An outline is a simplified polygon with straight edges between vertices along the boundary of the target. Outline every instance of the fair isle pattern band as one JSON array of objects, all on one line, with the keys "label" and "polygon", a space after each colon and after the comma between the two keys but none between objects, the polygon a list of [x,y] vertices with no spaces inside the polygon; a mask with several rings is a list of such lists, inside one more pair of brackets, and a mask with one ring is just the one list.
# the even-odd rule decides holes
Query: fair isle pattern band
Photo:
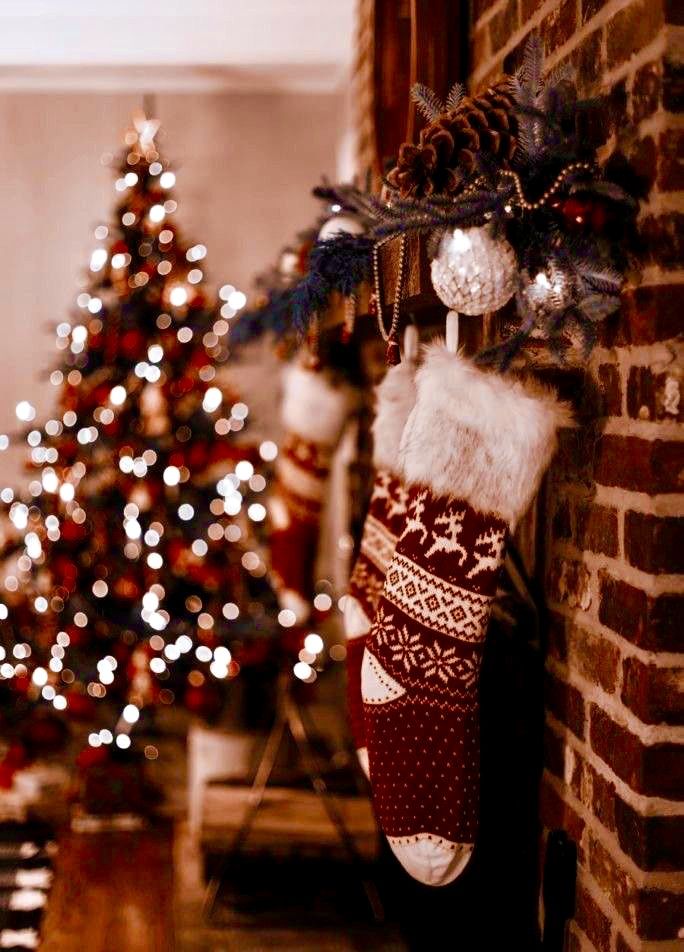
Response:
[{"label": "fair isle pattern band", "polygon": [[385,580],[385,597],[407,615],[422,625],[442,634],[467,642],[474,643],[482,641],[489,616],[490,597],[464,589],[434,575],[403,555],[395,553]]},{"label": "fair isle pattern band", "polygon": [[379,520],[369,513],[366,517],[361,545],[361,551],[384,575],[394,554],[397,539]]}]

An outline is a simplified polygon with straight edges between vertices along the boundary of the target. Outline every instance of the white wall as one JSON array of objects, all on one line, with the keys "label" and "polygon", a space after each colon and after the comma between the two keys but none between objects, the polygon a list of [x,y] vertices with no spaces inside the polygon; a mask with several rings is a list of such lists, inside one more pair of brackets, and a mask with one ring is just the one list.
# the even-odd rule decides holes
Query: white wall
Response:
[{"label": "white wall", "polygon": [[[92,228],[107,217],[114,198],[112,171],[99,163],[102,153],[117,150],[133,109],[141,104],[140,96],[132,94],[62,92],[58,93],[0,93],[0,434],[16,427],[14,408],[19,399],[31,399],[42,417],[49,410],[53,389],[44,377],[55,358],[53,328],[72,305],[92,246]],[[247,291],[251,276],[273,260],[279,248],[316,215],[318,205],[308,194],[323,172],[335,176],[336,152],[342,129],[343,99],[340,94],[248,93],[168,93],[158,97],[156,113],[163,125],[162,149],[177,169],[178,221],[189,238],[207,245],[206,273],[216,285],[228,282]],[[17,484],[24,452],[0,454],[0,484]]]}]

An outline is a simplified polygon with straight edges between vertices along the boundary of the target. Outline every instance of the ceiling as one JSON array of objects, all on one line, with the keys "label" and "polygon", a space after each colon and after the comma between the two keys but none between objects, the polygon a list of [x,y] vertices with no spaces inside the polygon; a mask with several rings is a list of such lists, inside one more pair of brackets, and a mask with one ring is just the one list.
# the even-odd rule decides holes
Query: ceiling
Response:
[{"label": "ceiling", "polygon": [[354,0],[143,0],[0,0],[0,89],[137,89],[148,84],[157,89],[233,89],[251,91],[282,89],[317,92],[338,89],[347,74],[351,56],[354,22]]}]

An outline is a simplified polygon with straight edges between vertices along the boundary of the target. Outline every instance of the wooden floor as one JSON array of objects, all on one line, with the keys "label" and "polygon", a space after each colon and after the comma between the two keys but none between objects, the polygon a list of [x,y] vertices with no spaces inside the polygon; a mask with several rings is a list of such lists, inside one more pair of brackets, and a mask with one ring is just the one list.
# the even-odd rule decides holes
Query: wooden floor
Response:
[{"label": "wooden floor", "polygon": [[339,921],[326,929],[302,929],[301,922],[293,921],[291,927],[274,930],[261,928],[257,921],[244,928],[210,927],[201,915],[205,886],[201,873],[201,861],[196,837],[190,836],[183,821],[158,829],[132,833],[84,834],[67,833],[61,840],[55,879],[44,924],[41,952],[266,952],[272,950],[295,952],[405,952],[406,947],[391,927],[340,928]]},{"label": "wooden floor", "polygon": [[173,932],[173,861],[171,826],[160,830],[93,834],[66,834],[60,842],[55,881],[44,922],[41,952],[173,952],[176,948]]}]

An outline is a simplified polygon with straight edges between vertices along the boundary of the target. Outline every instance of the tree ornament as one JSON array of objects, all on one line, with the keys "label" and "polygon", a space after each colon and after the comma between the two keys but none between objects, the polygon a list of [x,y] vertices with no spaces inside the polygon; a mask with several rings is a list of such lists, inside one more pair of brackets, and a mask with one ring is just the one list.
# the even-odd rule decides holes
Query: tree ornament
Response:
[{"label": "tree ornament", "polygon": [[430,265],[433,286],[440,300],[452,310],[469,315],[478,315],[500,309],[514,294],[517,262],[514,250],[505,238],[493,236],[491,226],[463,229],[457,228],[447,232],[441,240],[437,254]]},{"label": "tree ornament", "polygon": [[327,240],[340,234],[344,233],[354,235],[363,234],[364,228],[358,219],[348,215],[336,215],[326,221],[319,231],[318,240]]},{"label": "tree ornament", "polygon": [[568,277],[552,260],[545,268],[536,273],[532,279],[526,271],[524,275],[525,283],[521,291],[521,295],[527,307],[539,322],[555,314],[562,314],[572,302],[572,289],[571,282]]}]

